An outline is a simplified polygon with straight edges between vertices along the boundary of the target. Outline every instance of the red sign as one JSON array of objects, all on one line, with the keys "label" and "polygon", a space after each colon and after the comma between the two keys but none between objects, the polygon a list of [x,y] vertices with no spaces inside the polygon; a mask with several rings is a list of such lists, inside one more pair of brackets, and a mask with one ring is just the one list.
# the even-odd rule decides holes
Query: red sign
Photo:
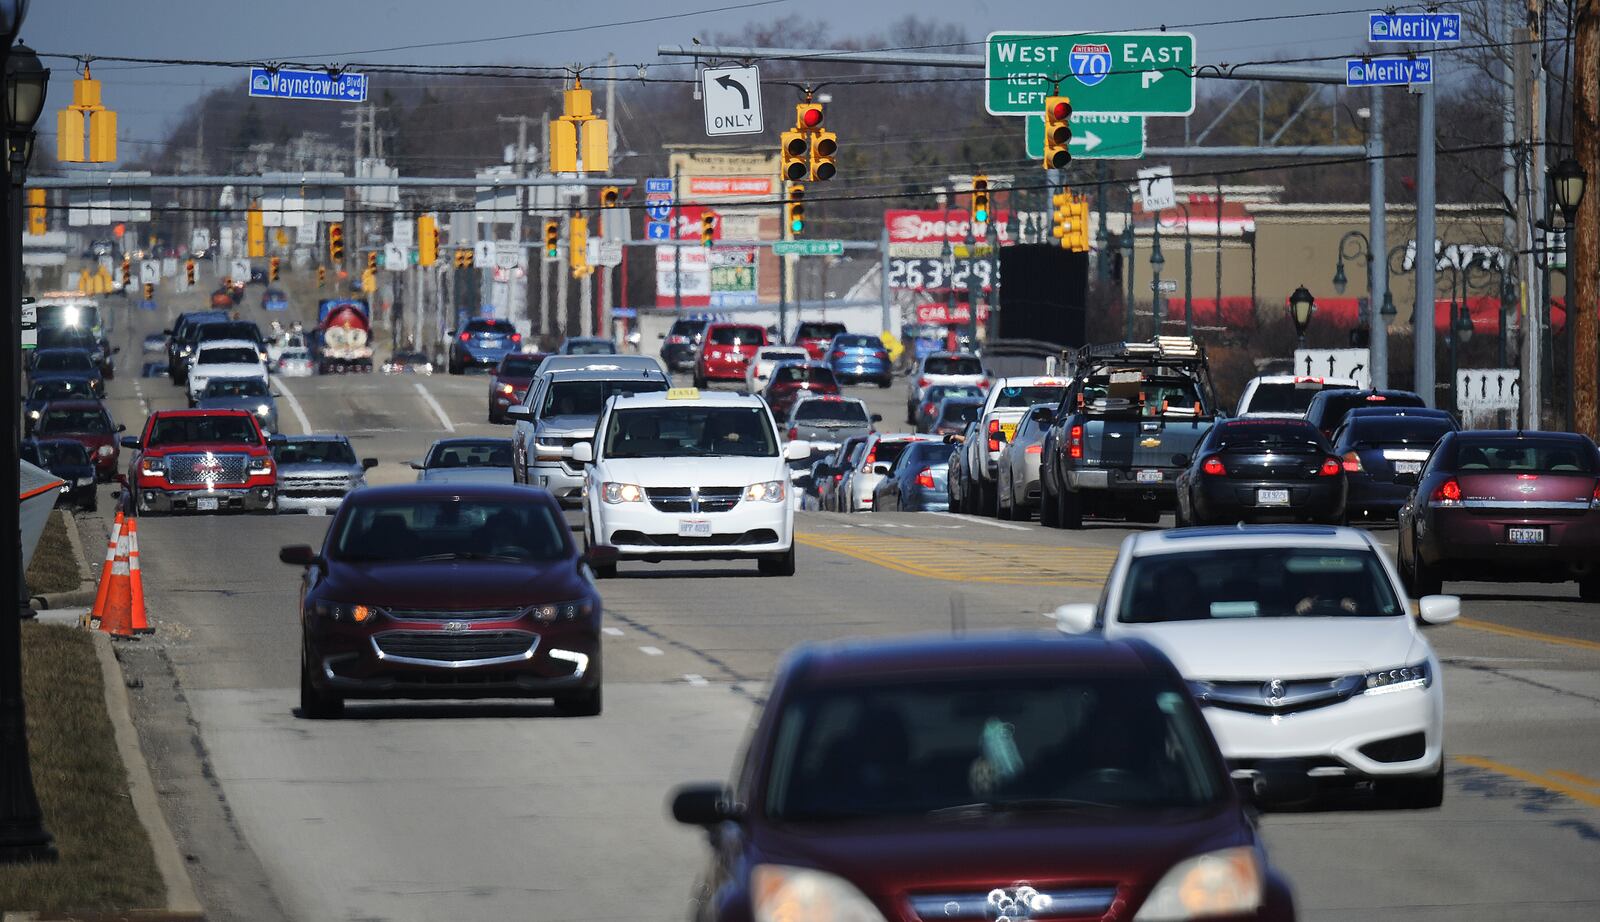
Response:
[{"label": "red sign", "polygon": [[[701,216],[707,211],[715,211],[715,209],[697,205],[679,205],[676,210],[676,221],[675,238],[681,240],[701,240]],[[719,216],[714,222],[712,238],[716,240],[722,239],[722,223]]]},{"label": "red sign", "polygon": [[774,182],[771,178],[761,177],[690,177],[688,181],[688,195],[725,196],[768,196],[774,194]]},{"label": "red sign", "polygon": [[[971,307],[965,303],[957,303],[952,310],[948,305],[942,302],[924,302],[916,306],[917,322],[921,324],[942,325],[958,325],[972,323]],[[979,323],[987,323],[989,312],[987,305],[979,303]]]},{"label": "red sign", "polygon": [[[969,230],[973,231],[976,242],[987,240],[987,227],[980,233],[973,229],[968,211],[960,209],[943,210],[885,210],[885,222],[891,244],[930,243],[940,244],[948,240],[952,244],[964,243]],[[1005,225],[1009,216],[1008,212],[994,212],[990,224],[995,228],[1002,243],[1011,242]]]}]

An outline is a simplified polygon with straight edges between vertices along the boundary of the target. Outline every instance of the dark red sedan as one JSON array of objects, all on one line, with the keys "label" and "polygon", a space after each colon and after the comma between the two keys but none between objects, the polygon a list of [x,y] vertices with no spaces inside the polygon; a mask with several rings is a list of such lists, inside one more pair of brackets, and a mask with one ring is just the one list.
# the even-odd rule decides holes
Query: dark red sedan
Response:
[{"label": "dark red sedan", "polygon": [[848,919],[863,922],[924,922],[935,919],[1171,919],[1288,920],[1296,917],[1287,883],[1267,864],[1261,841],[1202,716],[1178,672],[1162,654],[1143,641],[1078,640],[1034,634],[991,634],[953,638],[909,638],[800,648],[781,664],[732,788],[709,784],[679,789],[671,806],[676,820],[709,829],[714,851],[694,889],[690,917],[697,920]]},{"label": "dark red sedan", "polygon": [[430,698],[551,697],[562,713],[589,716],[601,713],[601,603],[589,566],[614,561],[615,549],[599,546],[580,552],[555,500],[544,490],[512,485],[420,483],[355,490],[340,507],[320,552],[302,544],[281,549],[280,560],[303,567],[301,716],[311,718],[338,717],[347,698]]},{"label": "dark red sedan", "polygon": [[1398,514],[1398,564],[1413,597],[1439,593],[1444,580],[1578,582],[1582,600],[1600,603],[1600,449],[1584,434],[1483,430],[1446,433],[1431,453],[1414,492]]},{"label": "dark red sedan", "polygon": [[32,434],[40,439],[66,439],[78,442],[84,446],[95,466],[97,479],[109,482],[117,476],[120,454],[117,434],[124,431],[125,427],[114,423],[103,404],[97,400],[54,400],[43,405],[33,423]]},{"label": "dark red sedan", "polygon": [[507,411],[510,407],[520,405],[524,400],[536,370],[547,354],[541,353],[509,353],[503,357],[490,378],[488,396],[488,421],[492,423],[502,423],[507,421]]},{"label": "dark red sedan", "polygon": [[786,419],[794,405],[800,398],[810,396],[838,396],[841,392],[840,386],[831,369],[825,364],[818,362],[786,362],[775,367],[762,396],[776,419]]}]

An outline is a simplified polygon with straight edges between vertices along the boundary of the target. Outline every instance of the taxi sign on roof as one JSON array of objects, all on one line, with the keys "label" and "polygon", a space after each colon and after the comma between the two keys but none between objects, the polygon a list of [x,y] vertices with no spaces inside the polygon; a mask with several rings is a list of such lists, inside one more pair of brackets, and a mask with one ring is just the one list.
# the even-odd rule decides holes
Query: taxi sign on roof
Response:
[{"label": "taxi sign on roof", "polygon": [[682,387],[678,388],[671,388],[666,393],[666,399],[671,400],[691,400],[698,399],[700,395],[699,389],[692,387]]}]

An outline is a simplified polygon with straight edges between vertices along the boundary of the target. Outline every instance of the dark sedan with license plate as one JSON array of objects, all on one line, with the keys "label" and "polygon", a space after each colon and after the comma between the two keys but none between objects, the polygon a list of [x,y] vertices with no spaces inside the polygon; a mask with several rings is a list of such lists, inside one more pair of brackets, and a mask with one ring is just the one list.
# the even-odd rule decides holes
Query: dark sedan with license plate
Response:
[{"label": "dark sedan with license plate", "polygon": [[561,713],[592,716],[601,713],[601,603],[589,566],[615,562],[615,549],[599,546],[580,552],[556,502],[547,491],[523,487],[452,483],[378,487],[352,492],[340,507],[320,552],[304,544],[282,548],[281,561],[305,567],[302,589],[301,715],[312,719],[339,716],[347,698],[438,698],[551,697]]},{"label": "dark sedan with license plate", "polygon": [[1379,415],[1353,411],[1334,434],[1333,452],[1340,457],[1348,485],[1347,518],[1393,519],[1409,496],[1431,451],[1440,438],[1458,428],[1449,414],[1410,415],[1397,413]]},{"label": "dark sedan with license plate", "polygon": [[520,405],[525,399],[537,368],[546,356],[546,353],[508,353],[501,360],[490,380],[488,396],[488,422],[501,423],[507,422],[507,410],[511,407]]},{"label": "dark sedan with license plate", "polygon": [[950,455],[958,449],[956,445],[930,441],[911,444],[900,456],[887,476],[874,487],[873,512],[892,511],[948,511],[949,492],[946,482]]},{"label": "dark sedan with license plate", "polygon": [[1399,513],[1397,557],[1402,576],[1413,596],[1438,594],[1445,580],[1577,582],[1582,600],[1600,603],[1600,451],[1588,437],[1571,433],[1504,431],[1464,431],[1445,434],[1434,450],[1411,497]]},{"label": "dark sedan with license plate", "polygon": [[1176,481],[1178,525],[1290,520],[1339,523],[1344,517],[1347,487],[1344,469],[1330,446],[1315,427],[1301,419],[1245,418],[1216,423],[1200,442],[1190,463]]},{"label": "dark sedan with license plate", "polygon": [[451,375],[458,375],[468,368],[483,367],[495,368],[506,354],[520,350],[522,335],[509,320],[479,318],[468,321],[460,331],[451,331],[452,336],[448,353],[447,370]]}]

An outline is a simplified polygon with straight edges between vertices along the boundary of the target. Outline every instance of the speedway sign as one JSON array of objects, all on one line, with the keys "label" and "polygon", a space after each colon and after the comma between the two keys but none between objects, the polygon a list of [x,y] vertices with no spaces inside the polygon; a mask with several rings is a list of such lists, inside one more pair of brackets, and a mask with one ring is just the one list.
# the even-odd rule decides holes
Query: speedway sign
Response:
[{"label": "speedway sign", "polygon": [[1195,39],[1190,33],[1156,31],[1100,34],[1015,32],[990,33],[986,43],[986,110],[995,115],[1041,115],[1046,97],[1057,94],[1069,97],[1074,113],[1182,116],[1192,114],[1195,107]]}]

